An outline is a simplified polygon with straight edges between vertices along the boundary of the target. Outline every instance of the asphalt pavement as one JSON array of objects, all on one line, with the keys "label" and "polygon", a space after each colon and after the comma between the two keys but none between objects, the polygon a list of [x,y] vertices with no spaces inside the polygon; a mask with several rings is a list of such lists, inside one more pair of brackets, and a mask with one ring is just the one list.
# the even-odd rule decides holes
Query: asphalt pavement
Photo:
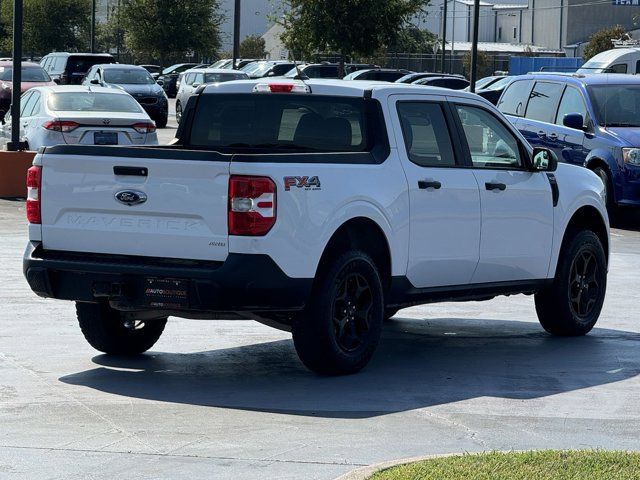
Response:
[{"label": "asphalt pavement", "polygon": [[5,479],[245,479],[331,479],[359,466],[404,457],[466,451],[554,448],[640,449],[640,313],[637,290],[640,283],[640,215],[625,215],[611,235],[613,248],[608,293],[600,322],[591,334],[582,338],[552,338],[537,323],[532,298],[521,295],[484,302],[449,303],[405,309],[385,326],[382,342],[371,364],[360,374],[338,378],[319,377],[305,370],[297,358],[289,335],[249,321],[197,321],[171,318],[162,338],[148,354],[135,358],[114,358],[99,354],[85,342],[77,324],[72,303],[37,298],[22,277],[21,256],[26,240],[24,203],[0,199],[0,478]]}]

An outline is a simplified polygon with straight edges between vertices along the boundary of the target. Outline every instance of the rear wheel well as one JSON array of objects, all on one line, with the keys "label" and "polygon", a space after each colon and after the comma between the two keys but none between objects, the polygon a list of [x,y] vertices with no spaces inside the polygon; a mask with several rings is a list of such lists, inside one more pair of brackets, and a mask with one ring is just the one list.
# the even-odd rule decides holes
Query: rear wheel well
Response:
[{"label": "rear wheel well", "polygon": [[330,264],[332,259],[349,250],[360,250],[368,254],[374,261],[378,269],[384,290],[388,291],[391,281],[391,256],[386,236],[379,226],[373,220],[363,217],[358,217],[348,221],[338,228],[329,241],[323,253],[318,266],[316,278],[320,278],[325,270]]},{"label": "rear wheel well", "polygon": [[563,240],[563,248],[570,235],[574,234],[575,231],[586,230],[593,231],[598,237],[604,249],[607,260],[608,262],[609,250],[609,240],[605,222],[601,215],[595,207],[589,206],[583,206],[574,213],[567,227]]}]

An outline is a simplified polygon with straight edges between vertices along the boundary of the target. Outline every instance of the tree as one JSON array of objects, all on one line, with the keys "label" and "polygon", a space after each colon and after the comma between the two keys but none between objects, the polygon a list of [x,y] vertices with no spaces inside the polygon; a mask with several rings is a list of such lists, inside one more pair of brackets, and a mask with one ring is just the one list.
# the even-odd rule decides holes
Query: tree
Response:
[{"label": "tree", "polygon": [[125,44],[128,50],[135,55],[147,59],[159,59],[162,66],[166,66],[169,61],[178,61],[198,53],[204,56],[214,56],[220,45],[219,27],[222,20],[219,10],[219,0],[126,0],[122,6],[121,18],[125,34]]},{"label": "tree", "polygon": [[434,43],[438,40],[436,35],[427,30],[422,30],[414,26],[410,26],[401,30],[392,43],[388,46],[387,51],[391,52],[406,53],[432,53],[433,51]]},{"label": "tree", "polygon": [[240,58],[250,58],[263,59],[266,55],[265,47],[266,47],[265,41],[262,37],[255,35],[250,35],[243,40],[240,45]]},{"label": "tree", "polygon": [[[91,0],[24,0],[23,49],[24,53],[35,56],[44,55],[52,51],[71,51],[86,50],[89,45],[90,17],[91,13]],[[3,50],[11,51],[13,26],[13,1],[3,1],[1,9],[1,13],[4,25],[3,26],[7,36],[3,40]]]},{"label": "tree", "polygon": [[[491,74],[491,62],[489,56],[486,52],[479,50],[477,58],[477,78],[481,78]],[[462,61],[464,70],[467,75],[470,76],[471,68],[471,51],[464,54]]]},{"label": "tree", "polygon": [[585,61],[600,53],[614,48],[612,41],[615,40],[628,40],[632,38],[623,26],[618,25],[613,27],[605,28],[595,33],[591,36],[587,45],[584,50],[583,57]]},{"label": "tree", "polygon": [[396,41],[399,35],[412,19],[423,12],[430,0],[289,0],[283,3],[281,20],[285,29],[281,38],[287,48],[298,56],[309,57],[315,52],[340,53],[342,67],[345,57],[370,57],[383,48]]}]

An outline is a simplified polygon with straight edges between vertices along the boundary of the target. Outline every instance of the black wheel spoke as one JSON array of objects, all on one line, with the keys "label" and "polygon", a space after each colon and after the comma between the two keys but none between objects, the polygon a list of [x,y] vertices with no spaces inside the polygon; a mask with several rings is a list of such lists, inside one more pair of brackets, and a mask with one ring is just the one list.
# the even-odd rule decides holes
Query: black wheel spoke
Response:
[{"label": "black wheel spoke", "polygon": [[370,317],[373,304],[371,288],[366,278],[358,273],[350,273],[344,277],[337,289],[337,294],[334,300],[334,319],[336,340],[339,346],[346,351],[351,351],[355,350],[365,343],[370,327]]},{"label": "black wheel spoke", "polygon": [[592,312],[597,302],[600,295],[599,279],[599,267],[595,256],[592,251],[584,249],[575,257],[570,270],[569,298],[573,309],[576,315],[583,318],[588,317]]}]

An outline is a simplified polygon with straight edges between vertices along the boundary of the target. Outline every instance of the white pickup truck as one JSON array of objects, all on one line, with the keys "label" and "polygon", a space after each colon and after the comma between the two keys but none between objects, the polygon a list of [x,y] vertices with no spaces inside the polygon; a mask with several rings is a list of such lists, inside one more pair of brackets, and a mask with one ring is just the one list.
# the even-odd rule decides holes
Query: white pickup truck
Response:
[{"label": "white pickup truck", "polygon": [[537,313],[543,328],[554,335],[584,335],[592,329],[598,318],[605,298],[609,245],[609,228],[601,180],[589,170],[558,163],[551,151],[531,148],[495,108],[474,94],[410,85],[333,81],[270,80],[233,82],[202,87],[189,100],[173,145],[161,147],[56,146],[40,150],[28,175],[29,242],[24,259],[24,275],[39,296],[75,301],[81,330],[92,347],[109,354],[139,354],[156,343],[169,316],[198,319],[251,318],[292,332],[296,350],[307,368],[326,374],[355,373],[369,362],[379,341],[384,320],[403,307],[442,301],[484,300],[499,295],[534,294]]}]

